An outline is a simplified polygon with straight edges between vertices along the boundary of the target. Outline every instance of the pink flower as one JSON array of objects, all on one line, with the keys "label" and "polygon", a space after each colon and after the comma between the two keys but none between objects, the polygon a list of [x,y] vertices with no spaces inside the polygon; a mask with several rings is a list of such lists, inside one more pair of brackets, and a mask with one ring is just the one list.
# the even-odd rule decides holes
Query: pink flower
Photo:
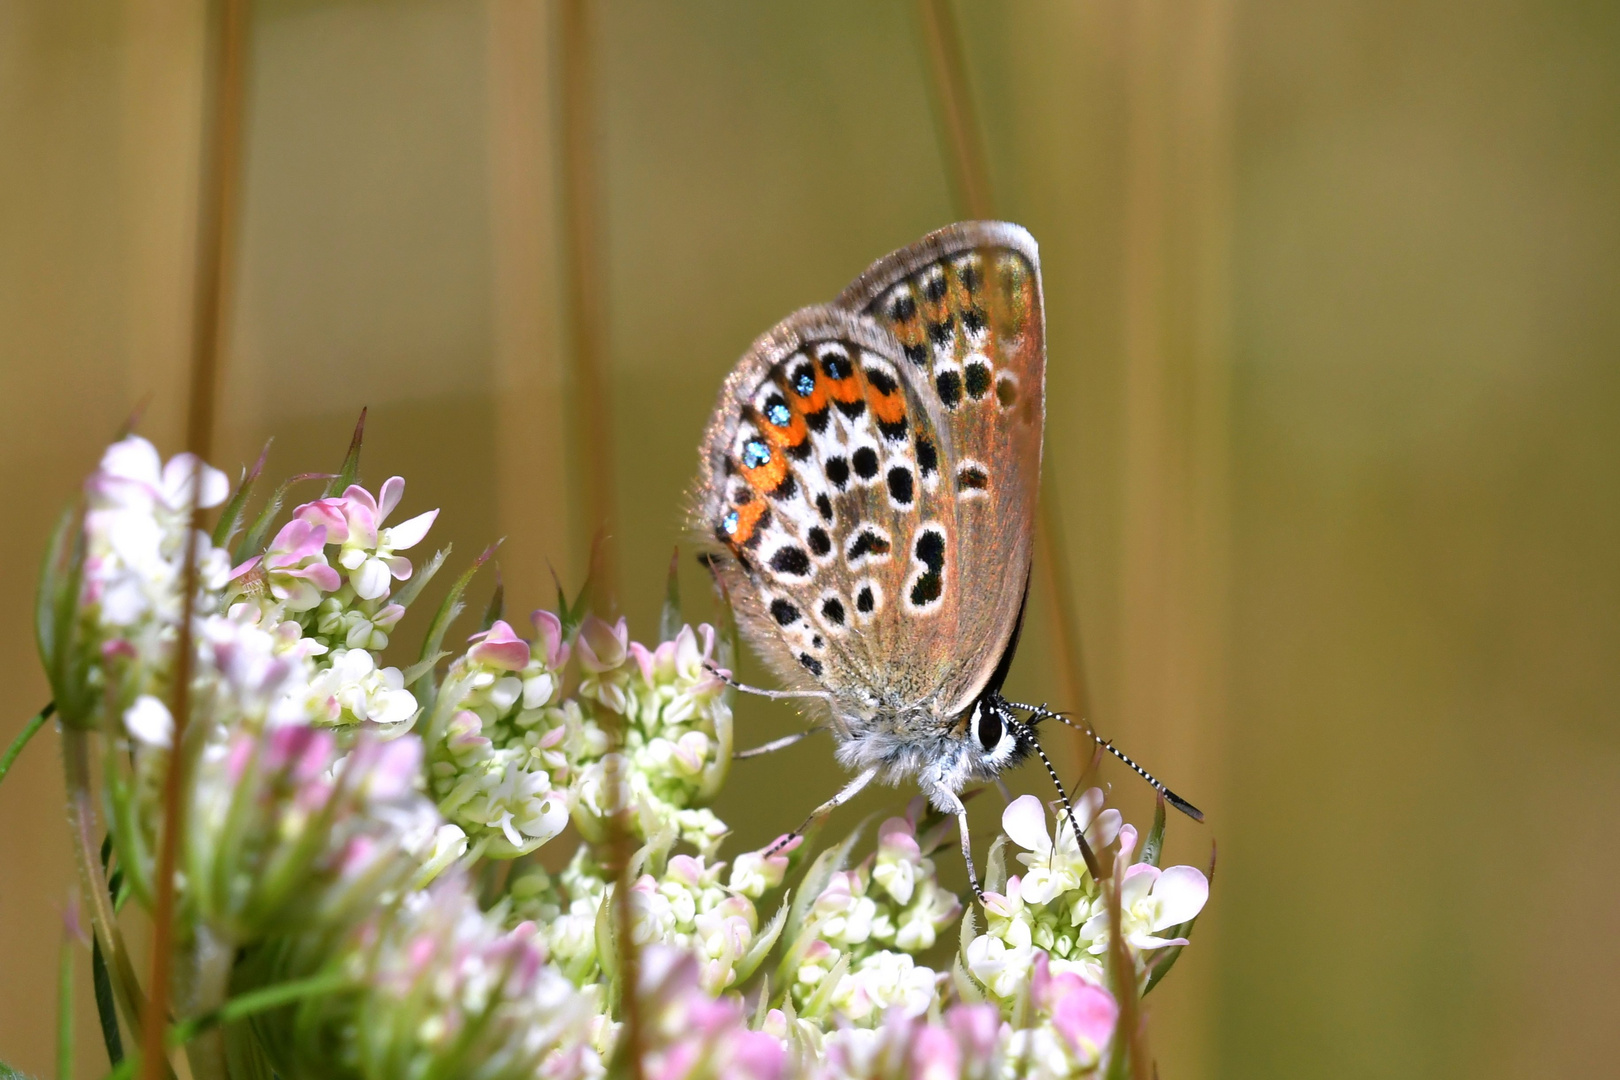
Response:
[{"label": "pink flower", "polygon": [[324,526],[294,518],[280,530],[264,554],[250,558],[232,571],[231,580],[241,581],[257,570],[261,571],[273,597],[285,604],[287,610],[296,612],[310,610],[320,603],[322,593],[335,591],[341,586],[342,578],[326,561],[324,550],[327,534]]},{"label": "pink flower", "polygon": [[381,527],[403,496],[404,480],[396,476],[385,482],[377,499],[359,485],[351,485],[340,499],[327,498],[300,506],[294,513],[295,518],[326,527],[326,543],[339,543],[342,549],[338,561],[349,573],[350,584],[361,599],[377,599],[387,593],[390,579],[407,580],[412,574],[411,562],[393,552],[413,547],[423,539],[436,518],[438,510],[429,511],[389,528]]},{"label": "pink flower", "polygon": [[565,665],[570,653],[570,649],[564,638],[561,619],[550,611],[536,610],[530,617],[538,636],[536,644],[540,646],[545,666],[552,671],[557,671]]},{"label": "pink flower", "polygon": [[472,662],[505,671],[521,671],[529,664],[531,656],[529,643],[517,636],[511,626],[503,620],[497,620],[489,630],[473,634],[468,640],[475,643],[469,650],[468,657]]},{"label": "pink flower", "polygon": [[1046,952],[1036,952],[1031,983],[1031,1000],[1035,1007],[1050,1018],[1052,1026],[1069,1046],[1071,1052],[1084,1060],[1096,1060],[1112,1038],[1119,1011],[1117,1003],[1107,991],[1083,980],[1071,971],[1052,977]]},{"label": "pink flower", "polygon": [[581,624],[576,641],[580,662],[587,671],[593,673],[605,673],[620,667],[630,654],[627,618],[622,618],[616,623],[610,624],[594,615],[589,615]]},{"label": "pink flower", "polygon": [[962,1062],[962,1050],[956,1039],[947,1031],[939,1027],[925,1026],[918,1029],[911,1044],[911,1069],[908,1075],[915,1080],[959,1080]]}]

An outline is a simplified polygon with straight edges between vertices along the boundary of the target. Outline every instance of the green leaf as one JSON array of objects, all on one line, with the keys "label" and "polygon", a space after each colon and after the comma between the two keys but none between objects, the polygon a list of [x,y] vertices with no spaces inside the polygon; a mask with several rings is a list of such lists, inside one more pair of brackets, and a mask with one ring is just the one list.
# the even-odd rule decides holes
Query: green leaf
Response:
[{"label": "green leaf", "polygon": [[392,596],[392,601],[408,609],[428,584],[442,567],[454,547],[449,543],[443,548],[438,550],[426,565],[416,571],[408,582]]},{"label": "green leaf", "polygon": [[1005,834],[1000,834],[993,842],[988,857],[984,887],[986,891],[1001,894],[1005,892],[1008,876],[1006,861],[1006,851],[1009,841]]},{"label": "green leaf", "polygon": [[272,443],[273,439],[267,441],[254,465],[246,471],[236,491],[222,512],[211,538],[214,548],[227,549],[241,526],[252,491],[260,476]]},{"label": "green leaf", "polygon": [[1160,793],[1156,800],[1155,815],[1152,827],[1142,847],[1137,863],[1146,863],[1155,867],[1160,865],[1166,822],[1165,798]]},{"label": "green leaf", "polygon": [[173,1026],[167,1036],[167,1044],[172,1047],[182,1046],[218,1024],[236,1022],[258,1013],[317,996],[327,996],[351,987],[353,982],[341,972],[326,972],[306,978],[290,981],[250,991],[233,998],[221,1007]]},{"label": "green leaf", "polygon": [[0,1080],[34,1080],[30,1076],[19,1071],[0,1060]]},{"label": "green leaf", "polygon": [[[1156,958],[1148,970],[1147,979],[1142,992],[1143,997],[1162,981],[1177,961],[1184,947],[1179,945],[1165,947]],[[1189,920],[1171,930],[1171,936],[1190,939],[1199,916]],[[1212,854],[1206,878],[1213,887],[1216,864],[1216,851],[1212,842]]]},{"label": "green leaf", "polygon": [[[444,639],[449,626],[464,608],[462,598],[466,589],[477,572],[494,554],[501,542],[497,541],[484,550],[454,583],[442,602],[429,627],[419,658],[425,660],[441,653]],[[431,711],[432,699],[436,693],[431,670],[419,677],[410,687],[425,713]]]},{"label": "green leaf", "polygon": [[740,984],[749,978],[764,960],[774,946],[781,934],[786,922],[789,910],[789,902],[785,897],[772,920],[755,939],[748,951],[734,966],[736,982]]},{"label": "green leaf", "polygon": [[660,642],[674,640],[684,623],[682,615],[679,588],[679,547],[672,554],[667,574],[665,598],[660,617]]},{"label": "green leaf", "polygon": [[284,503],[287,493],[293,485],[307,481],[329,479],[332,474],[320,473],[302,473],[288,478],[277,487],[231,556],[232,564],[236,565],[255,555],[262,553],[269,538],[270,530]]},{"label": "green leaf", "polygon": [[844,952],[833,967],[817,986],[801,1012],[802,1017],[816,1019],[823,1015],[830,1007],[832,999],[843,977],[847,974],[850,964],[850,953]]},{"label": "green leaf", "polygon": [[339,472],[332,477],[325,491],[325,497],[335,497],[341,495],[349,486],[357,481],[362,442],[368,409],[363,407],[351,438],[349,449]]},{"label": "green leaf", "polygon": [[66,568],[69,531],[74,523],[75,511],[70,508],[61,515],[49,541],[42,563],[35,607],[35,629],[36,643],[44,669],[54,682],[56,672],[58,600],[60,585],[58,577]]},{"label": "green leaf", "polygon": [[484,611],[480,624],[480,631],[489,631],[502,616],[504,600],[504,585],[498,565],[495,569],[496,580],[494,589]]},{"label": "green leaf", "polygon": [[27,722],[0,758],[0,782],[2,782],[15,761],[31,738],[40,730],[55,710],[54,702],[51,702]]},{"label": "green leaf", "polygon": [[115,1067],[123,1060],[124,1055],[110,976],[98,939],[92,937],[92,975],[94,995],[101,1032],[111,1066]]}]

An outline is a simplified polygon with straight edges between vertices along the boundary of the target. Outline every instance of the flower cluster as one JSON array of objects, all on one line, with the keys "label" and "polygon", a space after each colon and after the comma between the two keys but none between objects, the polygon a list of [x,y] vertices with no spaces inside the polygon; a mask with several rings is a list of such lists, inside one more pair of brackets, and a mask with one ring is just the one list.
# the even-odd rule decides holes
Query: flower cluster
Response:
[{"label": "flower cluster", "polygon": [[[175,985],[182,1017],[206,1016],[224,992],[316,986],[233,1031],[233,1054],[259,1075],[595,1078],[619,1070],[630,1053],[658,1080],[904,1077],[1098,1076],[1129,1047],[1117,1032],[1121,996],[1146,993],[1169,968],[1208,897],[1208,880],[1194,867],[1157,867],[1163,820],[1144,842],[1094,788],[1075,801],[1073,819],[1113,875],[1094,880],[1066,817],[1049,831],[1047,809],[1029,795],[1011,802],[991,854],[984,924],[937,880],[934,854],[955,828],[915,799],[861,850],[859,834],[808,859],[801,839],[722,859],[727,827],[709,808],[732,759],[732,718],[714,628],[681,626],[651,648],[631,639],[629,626],[568,607],[532,613],[526,638],[495,609],[454,655],[442,647],[470,573],[444,596],[416,665],[403,672],[381,656],[445,554],[416,569],[402,554],[425,539],[436,510],[389,525],[406,487],[397,476],[372,493],[356,482],[358,447],[326,493],[275,521],[285,486],[233,549],[256,472],[233,492],[222,474],[184,455],[164,464],[148,442],[132,437],[111,447],[88,485],[80,542],[59,544],[44,581],[41,647],[72,738],[99,730],[108,748],[103,782],[117,872],[140,904],[154,903],[166,777],[186,769]],[[191,503],[224,509],[212,535],[190,531]],[[191,642],[186,695],[174,686],[180,642]],[[540,848],[573,837],[572,857],[554,860]],[[957,956],[941,940],[960,923]],[[1023,873],[1007,875],[1009,842]]]}]

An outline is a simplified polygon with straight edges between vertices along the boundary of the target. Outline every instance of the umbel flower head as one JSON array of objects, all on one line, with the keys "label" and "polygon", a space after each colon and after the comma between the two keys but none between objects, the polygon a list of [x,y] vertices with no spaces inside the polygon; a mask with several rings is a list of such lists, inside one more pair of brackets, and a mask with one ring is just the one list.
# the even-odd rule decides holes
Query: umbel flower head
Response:
[{"label": "umbel flower head", "polygon": [[[164,464],[151,444],[133,436],[110,447],[88,484],[78,532],[63,530],[41,586],[41,649],[69,735],[100,734],[112,869],[126,895],[151,908],[162,873],[176,875],[175,1017],[202,1026],[230,996],[280,1002],[232,1029],[232,1059],[262,1076],[595,1078],[623,1072],[632,1054],[654,1080],[918,1077],[1102,1076],[1140,1041],[1122,1038],[1118,1018],[1171,969],[1209,895],[1209,879],[1192,866],[1158,867],[1163,815],[1144,842],[1094,787],[1075,801],[1073,819],[1113,876],[1095,881],[1068,824],[1030,795],[1009,803],[991,856],[982,916],[938,880],[936,854],[955,828],[916,799],[878,824],[813,852],[803,842],[726,854],[728,827],[710,808],[732,762],[733,721],[720,658],[735,652],[734,633],[684,624],[677,607],[666,608],[664,641],[643,645],[625,620],[596,617],[579,600],[509,620],[496,597],[480,626],[451,630],[482,557],[448,588],[422,629],[416,663],[391,659],[446,551],[413,565],[404,554],[424,541],[437,510],[390,524],[406,493],[398,476],[373,491],[358,480],[359,440],[323,495],[280,514],[285,484],[244,531],[259,469],[232,489],[222,473],[183,455]],[[173,867],[160,866],[165,783],[175,769],[183,779],[184,842]],[[180,641],[191,646],[185,725],[172,713]],[[211,533],[191,532],[192,503],[220,513]]]}]

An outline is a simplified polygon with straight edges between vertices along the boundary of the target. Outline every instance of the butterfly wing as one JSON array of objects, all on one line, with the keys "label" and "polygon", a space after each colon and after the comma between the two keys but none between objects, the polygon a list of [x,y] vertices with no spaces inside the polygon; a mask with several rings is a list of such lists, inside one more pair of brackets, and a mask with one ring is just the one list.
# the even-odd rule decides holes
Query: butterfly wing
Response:
[{"label": "butterfly wing", "polygon": [[963,662],[945,672],[938,699],[940,716],[958,716],[984,691],[1015,631],[1030,567],[1044,421],[1044,315],[1037,244],[1025,229],[1005,222],[967,222],[950,226],[876,262],[839,297],[835,305],[865,315],[884,326],[901,346],[906,379],[936,418],[944,488],[952,489],[955,545],[964,557],[952,560],[961,602],[955,605],[953,640]]},{"label": "butterfly wing", "polygon": [[799,311],[756,342],[725,383],[702,448],[702,468],[694,523],[712,556],[710,563],[725,584],[745,635],[785,681],[798,688],[824,688],[834,695],[834,721],[911,710],[935,695],[949,666],[962,594],[951,581],[956,546],[953,489],[941,471],[935,408],[905,373],[899,346],[887,331],[865,316],[832,306]]}]

